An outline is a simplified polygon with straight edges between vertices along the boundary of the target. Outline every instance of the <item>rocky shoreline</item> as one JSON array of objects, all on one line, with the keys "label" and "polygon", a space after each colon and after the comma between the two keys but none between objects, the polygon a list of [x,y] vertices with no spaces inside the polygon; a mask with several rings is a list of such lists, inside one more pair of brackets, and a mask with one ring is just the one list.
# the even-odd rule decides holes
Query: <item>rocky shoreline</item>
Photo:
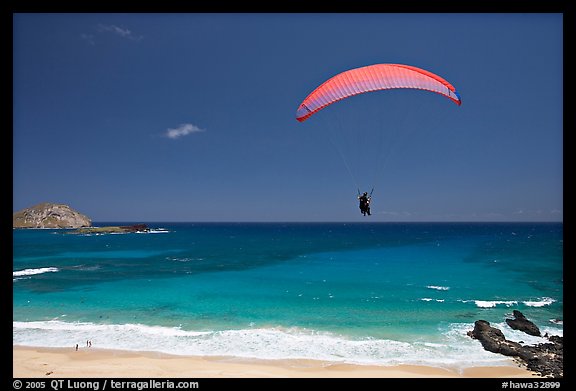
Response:
[{"label": "rocky shoreline", "polygon": [[122,233],[133,233],[148,232],[150,231],[149,227],[145,224],[134,224],[136,225],[118,226],[89,227],[77,229],[67,232],[73,234],[99,234]]},{"label": "rocky shoreline", "polygon": [[[473,330],[468,332],[469,336],[480,341],[485,350],[495,353],[502,354],[516,359],[530,370],[539,374],[544,377],[548,377],[559,378],[563,377],[563,337],[543,335],[549,342],[532,345],[523,345],[521,340],[518,342],[507,340],[501,330],[491,326],[489,322],[484,320],[477,320]],[[506,323],[513,329],[522,331],[530,335],[537,336],[541,336],[540,330],[534,323],[529,320],[519,310],[513,310],[514,319],[506,319]]]}]

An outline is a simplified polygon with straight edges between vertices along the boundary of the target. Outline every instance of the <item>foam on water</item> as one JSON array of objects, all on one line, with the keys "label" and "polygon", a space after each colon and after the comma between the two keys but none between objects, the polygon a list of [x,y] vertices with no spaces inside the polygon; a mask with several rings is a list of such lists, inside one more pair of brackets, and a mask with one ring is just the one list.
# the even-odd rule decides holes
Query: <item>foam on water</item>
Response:
[{"label": "foam on water", "polygon": [[94,347],[140,351],[155,351],[179,355],[228,356],[262,359],[310,359],[371,365],[396,365],[401,364],[430,365],[457,368],[473,365],[477,366],[512,365],[507,358],[487,352],[477,342],[465,335],[474,326],[470,324],[453,324],[443,332],[443,339],[439,342],[423,341],[407,342],[372,338],[352,339],[330,333],[298,328],[260,328],[203,332],[183,330],[179,328],[149,326],[138,324],[106,325],[83,322],[75,323],[53,320],[42,322],[13,322],[13,345],[52,347],[71,347],[78,343],[82,345],[84,341],[91,340]]},{"label": "foam on water", "polygon": [[[490,325],[501,330],[506,338],[506,339],[518,342],[522,341],[522,344],[527,345],[534,345],[542,343],[547,343],[550,341],[548,339],[542,336],[533,336],[519,330],[515,330],[509,327],[505,322],[497,323]],[[563,336],[563,329],[546,326],[542,327],[539,327],[542,335],[548,334],[550,336],[554,335],[559,336]]]}]

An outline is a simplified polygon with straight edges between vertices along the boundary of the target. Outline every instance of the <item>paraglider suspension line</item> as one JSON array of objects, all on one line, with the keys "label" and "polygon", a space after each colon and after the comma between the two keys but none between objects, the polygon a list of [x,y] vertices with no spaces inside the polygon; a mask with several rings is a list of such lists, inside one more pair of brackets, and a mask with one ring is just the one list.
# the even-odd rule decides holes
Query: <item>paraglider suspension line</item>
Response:
[{"label": "paraglider suspension line", "polygon": [[342,152],[338,147],[334,141],[329,135],[328,138],[333,146],[336,150],[340,156],[350,176],[358,189],[359,189],[359,186],[357,181],[354,175],[353,174],[349,164],[347,160]]}]

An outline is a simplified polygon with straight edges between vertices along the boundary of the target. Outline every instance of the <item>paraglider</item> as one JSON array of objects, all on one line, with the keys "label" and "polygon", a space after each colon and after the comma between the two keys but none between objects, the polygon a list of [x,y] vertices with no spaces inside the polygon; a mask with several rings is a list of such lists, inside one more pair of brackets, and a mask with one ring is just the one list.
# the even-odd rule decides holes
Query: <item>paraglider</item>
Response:
[{"label": "paraglider", "polygon": [[[376,64],[368,66],[347,70],[336,75],[322,83],[307,96],[298,107],[296,114],[296,118],[299,122],[303,122],[328,106],[355,95],[376,91],[396,89],[414,89],[434,92],[447,98],[459,106],[461,105],[461,99],[454,86],[443,78],[429,71],[414,66],[398,64]],[[372,193],[368,196],[366,192],[361,196],[358,191],[361,213],[365,216],[370,214],[370,204]]]},{"label": "paraglider", "polygon": [[372,91],[403,88],[418,89],[435,92],[445,96],[458,105],[461,105],[461,98],[454,88],[449,82],[437,75],[425,70],[412,66],[397,64],[378,64],[349,70],[336,75],[323,83],[305,98],[298,108],[296,114],[296,120],[303,122],[314,114],[330,104],[351,96]]},{"label": "paraglider", "polygon": [[358,196],[359,202],[359,207],[361,212],[364,216],[368,215],[369,217],[371,214],[370,209],[371,195],[369,196],[367,192],[362,193],[364,194]]}]

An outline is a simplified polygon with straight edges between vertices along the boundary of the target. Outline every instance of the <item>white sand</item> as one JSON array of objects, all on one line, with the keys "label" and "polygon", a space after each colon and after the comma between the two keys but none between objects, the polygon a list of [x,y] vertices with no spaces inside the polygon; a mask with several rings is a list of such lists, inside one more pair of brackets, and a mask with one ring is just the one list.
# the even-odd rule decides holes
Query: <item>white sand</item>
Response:
[{"label": "white sand", "polygon": [[42,348],[13,346],[13,377],[58,378],[78,377],[93,378],[119,378],[123,377],[144,378],[472,378],[532,378],[538,375],[511,362],[511,366],[479,367],[470,367],[460,371],[434,367],[409,365],[381,366],[356,365],[310,360],[258,360],[222,357],[182,356],[150,352],[134,352],[81,347],[77,352],[74,348]]}]

